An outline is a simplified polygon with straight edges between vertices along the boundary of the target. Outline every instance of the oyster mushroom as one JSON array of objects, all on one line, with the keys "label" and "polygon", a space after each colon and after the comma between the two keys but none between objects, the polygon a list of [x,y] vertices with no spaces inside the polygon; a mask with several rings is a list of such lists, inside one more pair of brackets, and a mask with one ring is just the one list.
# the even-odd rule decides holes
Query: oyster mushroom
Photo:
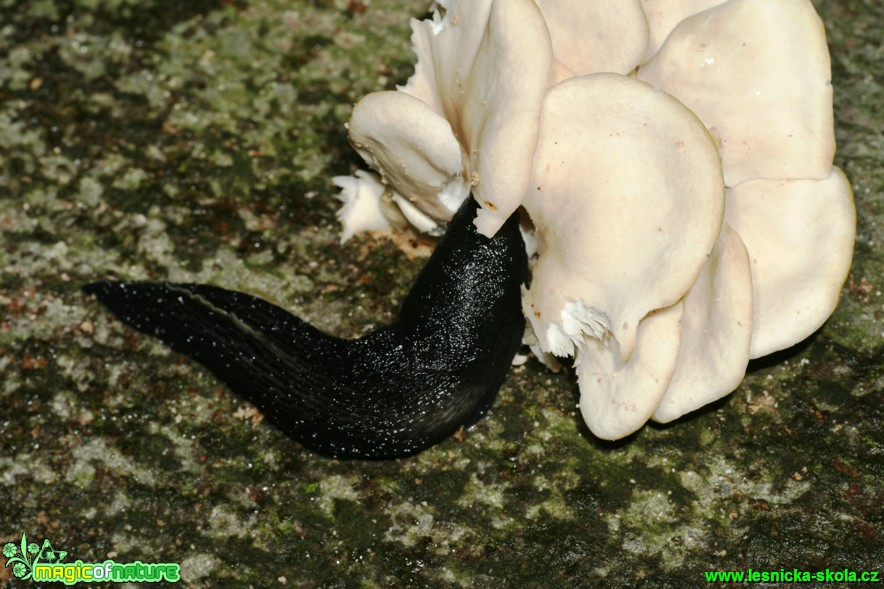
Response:
[{"label": "oyster mushroom", "polygon": [[[401,207],[409,220],[414,216],[411,206],[432,222],[436,220],[449,220],[469,193],[469,184],[464,181],[460,148],[448,122],[437,114],[424,102],[408,94],[400,92],[378,92],[366,96],[354,107],[349,126],[351,143],[359,154],[374,168],[380,172],[383,183],[395,187],[396,194],[408,203]],[[423,220],[415,224],[426,224]]]},{"label": "oyster mushroom", "polygon": [[676,99],[632,78],[611,74],[597,74],[569,79],[550,89],[544,102],[532,181],[523,203],[536,229],[539,256],[532,270],[532,283],[523,293],[523,306],[542,349],[560,356],[575,356],[581,392],[581,410],[591,430],[602,438],[619,438],[639,428],[655,411],[676,368],[680,338],[681,299],[696,280],[719,235],[724,207],[724,187],[716,147],[703,124]]},{"label": "oyster mushroom", "polygon": [[729,394],[742,382],[749,359],[754,316],[751,272],[747,250],[739,234],[725,223],[710,256],[700,274],[683,299],[684,312],[681,322],[681,338],[679,343],[675,370],[663,396],[653,414],[653,420],[666,423]]},{"label": "oyster mushroom", "polygon": [[680,22],[689,17],[721,3],[726,0],[641,0],[642,9],[647,20],[649,32],[649,37],[644,61],[657,53],[663,43],[672,31]]},{"label": "oyster mushroom", "polygon": [[754,309],[754,321],[750,357],[755,358],[792,346],[817,330],[833,311],[850,265],[855,228],[855,209],[849,184],[832,162],[835,150],[830,63],[823,26],[809,0],[770,2],[762,0],[730,0],[684,19],[672,30],[656,55],[640,66],[636,76],[674,95],[699,116],[718,138],[727,192],[727,221],[745,242],[751,262]]},{"label": "oyster mushroom", "polygon": [[682,20],[668,36],[657,54],[638,68],[637,77],[677,97],[707,125],[719,139],[725,182],[730,187],[751,179],[809,178],[822,179],[829,176],[835,148],[830,65],[823,26],[809,0],[730,0]]},{"label": "oyster mushroom", "polygon": [[418,59],[415,74],[400,91],[371,94],[355,107],[349,126],[352,141],[371,167],[379,171],[392,190],[436,222],[447,220],[458,203],[472,190],[481,207],[475,222],[481,234],[492,237],[519,205],[527,188],[539,121],[540,106],[549,80],[552,61],[549,34],[539,9],[531,0],[478,0],[470,2],[456,1],[439,3],[446,15],[430,21],[412,21],[413,41]]},{"label": "oyster mushroom", "polygon": [[[823,28],[809,0],[652,0],[584,3],[537,0],[549,31],[553,58],[550,81],[565,81],[549,90],[542,109],[541,128],[524,205],[537,231],[538,256],[523,303],[534,332],[529,339],[536,354],[574,355],[581,389],[581,408],[592,431],[603,437],[620,437],[641,426],[648,417],[667,422],[723,396],[739,385],[749,359],[795,344],[818,328],[833,310],[850,263],[855,221],[850,185],[832,164],[834,145],[830,67]],[[435,40],[462,22],[492,22],[493,4],[453,3],[444,20],[414,25],[418,67],[405,89],[449,121],[463,154],[484,153],[483,138],[461,131],[457,88],[473,93],[471,84],[450,84],[453,59],[469,64],[480,58],[464,59],[459,45]],[[624,77],[584,76],[600,69],[629,75],[660,89],[658,102],[678,105],[645,121],[647,100],[636,95]],[[696,150],[678,134],[662,133],[670,116],[707,128]],[[714,177],[715,195],[701,206],[674,204],[691,194],[690,180]],[[500,167],[519,180],[525,158],[517,158]],[[631,138],[633,146],[619,151],[610,138]],[[476,162],[464,156],[464,176],[474,176]],[[463,47],[476,47],[479,33],[473,29]],[[722,226],[721,192],[726,185],[727,212]],[[667,173],[667,156],[675,159],[691,152]],[[703,172],[694,179],[694,164]]]},{"label": "oyster mushroom", "polygon": [[850,267],[855,237],[856,212],[849,183],[840,168],[832,168],[829,176],[822,180],[751,180],[727,190],[725,218],[746,244],[751,263],[754,306],[754,321],[750,357],[757,358],[792,346],[808,337],[819,328],[834,311]]},{"label": "oyster mushroom", "polygon": [[536,0],[549,29],[554,57],[555,78],[559,81],[575,76],[603,72],[619,73],[625,75],[633,71],[642,60],[648,41],[648,25],[639,0],[596,0],[589,2],[578,0]]}]

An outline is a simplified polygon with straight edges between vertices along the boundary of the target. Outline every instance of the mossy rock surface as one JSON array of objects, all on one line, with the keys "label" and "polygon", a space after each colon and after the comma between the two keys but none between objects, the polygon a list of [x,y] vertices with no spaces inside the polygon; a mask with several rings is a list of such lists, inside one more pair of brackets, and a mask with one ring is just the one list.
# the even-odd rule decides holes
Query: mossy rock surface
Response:
[{"label": "mossy rock surface", "polygon": [[[340,246],[331,178],[361,166],[343,128],[354,102],[367,93],[404,82],[413,70],[408,19],[424,15],[424,1],[156,0],[0,0],[0,543],[48,538],[70,561],[180,562],[185,587],[523,587],[698,587],[708,570],[883,570],[884,441],[882,427],[884,376],[884,161],[881,27],[884,11],[880,2],[820,0],[814,3],[827,26],[833,69],[839,164],[854,184],[859,231],[853,267],[839,307],[822,330],[796,348],[752,365],[744,384],[729,397],[668,427],[650,425],[625,441],[604,444],[588,434],[577,413],[574,375],[549,373],[533,360],[511,372],[490,415],[473,428],[413,458],[389,462],[341,462],[314,455],[274,429],[203,369],[124,327],[78,291],[81,284],[102,277],[206,282],[263,296],[338,335],[355,336],[390,321],[421,266],[389,241],[360,236]],[[0,585],[29,587],[0,568]]]}]

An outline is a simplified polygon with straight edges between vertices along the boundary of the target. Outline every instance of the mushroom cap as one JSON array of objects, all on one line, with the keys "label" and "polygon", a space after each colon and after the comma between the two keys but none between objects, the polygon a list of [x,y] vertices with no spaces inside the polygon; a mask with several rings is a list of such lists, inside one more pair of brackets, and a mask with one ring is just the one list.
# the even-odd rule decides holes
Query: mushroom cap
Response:
[{"label": "mushroom cap", "polygon": [[828,178],[821,180],[753,180],[728,189],[725,219],[740,235],[749,253],[753,286],[754,320],[750,357],[755,358],[789,347],[803,340],[819,328],[832,313],[838,302],[841,289],[849,271],[855,237],[856,212],[850,185],[840,168],[833,168]]},{"label": "mushroom cap", "polygon": [[581,395],[579,405],[584,420],[594,435],[604,439],[619,439],[636,431],[648,420],[657,408],[676,369],[681,332],[680,323],[684,311],[683,304],[679,302],[673,306],[655,311],[642,319],[638,327],[636,351],[628,360],[624,360],[615,340],[611,338],[603,341],[590,338],[578,344],[575,363]]},{"label": "mushroom cap", "polygon": [[653,420],[664,423],[671,421],[718,399],[733,391],[743,379],[748,362],[753,318],[752,283],[748,254],[740,236],[725,223],[714,249],[698,278],[684,298],[684,316],[681,323],[681,337],[677,365],[671,381],[653,416]]},{"label": "mushroom cap", "polygon": [[[433,19],[418,20],[413,18],[411,22],[412,34],[411,39],[417,59],[414,73],[404,86],[399,86],[398,90],[414,96],[433,108],[439,115],[447,118],[449,114],[455,113],[454,100],[449,91],[459,82],[458,90],[463,91],[463,80],[470,67],[477,57],[487,31],[493,0],[475,0],[468,2],[461,0],[444,0],[436,3],[437,11]],[[439,9],[445,12],[444,19],[439,14]]]},{"label": "mushroom cap", "polygon": [[637,80],[614,74],[596,74],[568,79],[549,90],[543,106],[533,177],[524,204],[535,226],[539,257],[533,268],[532,286],[523,295],[523,307],[543,350],[562,356],[573,355],[575,346],[588,336],[603,339],[613,333],[624,362],[633,353],[639,321],[651,311],[675,304],[694,282],[715,242],[722,223],[724,190],[719,159],[714,143],[701,122],[676,99]]},{"label": "mushroom cap", "polygon": [[452,133],[450,124],[425,103],[413,96],[400,92],[386,91],[369,94],[356,104],[350,118],[349,129],[351,143],[367,163],[381,174],[383,182],[391,186],[395,192],[432,220],[447,221],[469,192],[469,186],[464,178],[460,147]]},{"label": "mushroom cap", "polygon": [[520,204],[530,179],[531,167],[539,124],[539,112],[552,71],[552,53],[548,31],[540,10],[532,0],[454,0],[447,4],[444,25],[431,21],[413,21],[413,42],[419,60],[414,75],[401,90],[422,100],[449,122],[462,150],[467,177],[473,187],[472,191],[481,207],[475,222],[477,229],[486,236],[493,236]]},{"label": "mushroom cap", "polygon": [[648,23],[649,33],[649,38],[644,60],[650,59],[660,48],[673,29],[684,19],[721,3],[726,0],[640,0]]},{"label": "mushroom cap", "polygon": [[550,31],[557,82],[570,77],[601,72],[617,73],[626,75],[634,70],[642,60],[648,41],[648,25],[639,0],[595,0],[591,3],[580,0],[536,0]]},{"label": "mushroom cap", "polygon": [[823,26],[809,0],[730,0],[679,22],[653,58],[639,68],[636,76],[680,98],[720,139],[725,183],[730,187],[754,178],[827,178],[835,150],[830,63]]}]

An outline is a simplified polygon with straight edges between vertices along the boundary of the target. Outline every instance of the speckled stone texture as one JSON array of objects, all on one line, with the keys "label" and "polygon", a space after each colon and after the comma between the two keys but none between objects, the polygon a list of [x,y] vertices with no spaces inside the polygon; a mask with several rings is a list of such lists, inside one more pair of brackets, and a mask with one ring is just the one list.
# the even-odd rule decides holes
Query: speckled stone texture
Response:
[{"label": "speckled stone texture", "polygon": [[[193,0],[0,0],[0,523],[0,542],[47,538],[72,561],[180,562],[185,587],[409,588],[700,587],[706,570],[884,570],[884,442],[882,428],[884,377],[884,158],[882,77],[884,4],[871,0],[815,1],[830,34],[839,150],[835,160],[853,182],[859,214],[855,261],[839,307],[823,329],[797,348],[755,363],[741,388],[720,402],[669,426],[649,426],[619,443],[603,443],[589,435],[575,409],[577,390],[572,374],[551,374],[533,360],[511,372],[488,419],[415,458],[389,462],[340,462],[313,455],[277,431],[203,369],[124,327],[79,291],[80,284],[103,277],[205,282],[262,296],[338,335],[356,336],[392,320],[421,265],[389,241],[364,235],[340,246],[331,178],[360,166],[343,127],[353,103],[366,93],[402,83],[412,71],[408,18],[424,14],[426,1],[381,0]],[[0,586],[37,587],[1,569]]]}]

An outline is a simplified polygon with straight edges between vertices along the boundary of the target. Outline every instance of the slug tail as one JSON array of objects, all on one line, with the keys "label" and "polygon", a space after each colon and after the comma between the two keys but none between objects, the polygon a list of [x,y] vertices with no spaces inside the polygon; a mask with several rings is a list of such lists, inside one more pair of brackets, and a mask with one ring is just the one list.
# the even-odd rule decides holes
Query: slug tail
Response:
[{"label": "slug tail", "polygon": [[85,285],[82,290],[94,296],[121,321],[141,332],[159,339],[173,350],[202,364],[244,399],[255,404],[280,430],[325,453],[334,453],[320,444],[310,444],[310,440],[319,437],[322,422],[330,419],[327,414],[341,409],[330,394],[339,388],[340,372],[337,368],[346,362],[351,342],[327,335],[279,307],[253,296],[208,285],[155,282],[123,282],[101,281]]}]

